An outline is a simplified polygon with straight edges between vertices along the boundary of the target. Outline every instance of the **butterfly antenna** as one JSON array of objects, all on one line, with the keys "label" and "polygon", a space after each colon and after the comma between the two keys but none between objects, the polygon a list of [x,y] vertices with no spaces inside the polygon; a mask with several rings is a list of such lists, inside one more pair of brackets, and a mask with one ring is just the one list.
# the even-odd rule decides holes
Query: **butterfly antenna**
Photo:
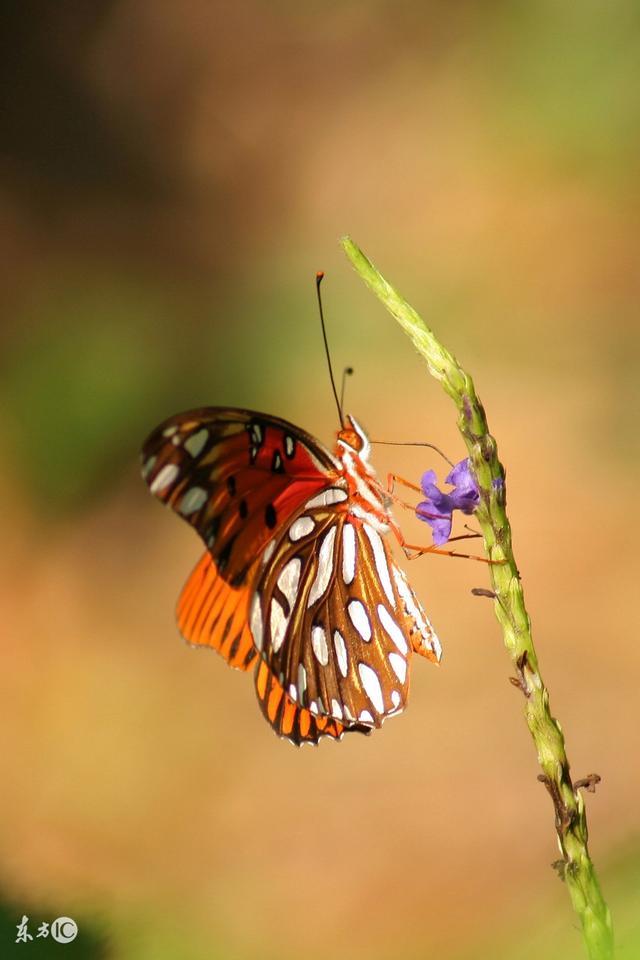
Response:
[{"label": "butterfly antenna", "polygon": [[316,275],[316,287],[319,310],[325,350],[331,383],[332,388],[338,411],[341,429],[344,425],[341,403],[339,399],[334,378],[331,361],[327,337],[324,318],[321,293],[320,289],[322,280],[324,276],[324,272],[320,271]]},{"label": "butterfly antenna", "polygon": [[344,396],[347,376],[351,376],[355,372],[351,366],[344,368],[342,376],[341,390],[340,397],[340,408],[344,410]]},{"label": "butterfly antenna", "polygon": [[426,447],[434,450],[452,467],[456,466],[443,452],[440,448],[433,444],[428,442],[409,442],[387,441],[371,440],[370,443],[385,445],[412,446]]}]

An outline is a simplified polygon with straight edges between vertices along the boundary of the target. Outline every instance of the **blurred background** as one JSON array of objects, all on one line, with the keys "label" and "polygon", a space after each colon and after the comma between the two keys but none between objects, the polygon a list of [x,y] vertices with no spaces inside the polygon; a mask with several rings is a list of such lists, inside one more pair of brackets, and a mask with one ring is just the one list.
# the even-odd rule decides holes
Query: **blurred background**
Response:
[{"label": "blurred background", "polygon": [[[330,443],[337,427],[314,299],[314,271],[325,269],[325,306],[335,367],[355,366],[346,404],[376,439],[431,440],[456,460],[463,456],[453,409],[402,333],[352,272],[336,241],[347,231],[419,310],[474,376],[505,464],[514,540],[553,710],[563,725],[574,777],[598,771],[603,783],[587,800],[593,855],[614,916],[621,957],[640,957],[640,883],[637,565],[638,368],[640,91],[640,9],[636,3],[473,2],[170,2],[166,0],[26,1],[5,4],[0,83],[1,440],[3,646],[1,752],[0,954],[9,954],[22,913],[33,927],[63,914],[75,918],[82,932],[70,950],[88,957],[158,960],[436,957],[449,960],[583,957],[578,924],[551,864],[557,857],[552,815],[490,602],[469,592],[489,582],[481,564],[426,557],[411,563],[410,576],[444,643],[442,666],[414,661],[411,708],[376,735],[300,751],[276,739],[259,714],[250,679],[179,640],[173,604],[201,549],[192,531],[152,499],[138,475],[138,450],[148,431],[171,413],[204,404],[244,406],[283,416]],[[377,467],[417,479],[426,468],[443,469],[434,453],[389,447],[376,450]],[[404,516],[407,533],[429,542],[429,530]],[[51,940],[14,947],[44,957]]]}]

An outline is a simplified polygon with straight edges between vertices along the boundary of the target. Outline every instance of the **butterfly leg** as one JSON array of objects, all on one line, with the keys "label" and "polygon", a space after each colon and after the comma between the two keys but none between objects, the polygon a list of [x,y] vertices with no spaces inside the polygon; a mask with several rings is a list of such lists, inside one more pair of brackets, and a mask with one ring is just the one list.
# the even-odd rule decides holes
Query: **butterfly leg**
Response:
[{"label": "butterfly leg", "polygon": [[416,509],[415,504],[408,503],[402,499],[394,492],[396,483],[401,484],[406,487],[419,493],[422,493],[421,488],[415,484],[394,473],[387,474],[387,493],[393,502],[405,509],[409,510],[414,513]]},{"label": "butterfly leg", "polygon": [[[475,560],[481,562],[491,564],[503,562],[450,550],[445,550],[435,546],[436,545],[424,546],[408,544],[401,534],[399,542],[408,560],[415,559],[426,554],[434,554]],[[463,536],[451,538],[450,542],[459,540],[472,538],[473,535],[461,535]]]},{"label": "butterfly leg", "polygon": [[389,494],[394,494],[395,484],[397,483],[409,488],[419,493],[422,493],[420,486],[403,478],[402,476],[392,473],[388,473],[387,478],[387,490]]}]

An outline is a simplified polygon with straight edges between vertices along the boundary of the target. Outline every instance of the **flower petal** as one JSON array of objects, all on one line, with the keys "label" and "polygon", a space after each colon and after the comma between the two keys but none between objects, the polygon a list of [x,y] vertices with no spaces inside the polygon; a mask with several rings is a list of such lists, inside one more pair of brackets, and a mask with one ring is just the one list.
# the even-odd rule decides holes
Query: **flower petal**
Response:
[{"label": "flower petal", "polygon": [[435,471],[431,470],[425,472],[421,479],[421,487],[426,499],[418,504],[416,511],[418,518],[429,524],[432,529],[434,545],[441,545],[447,541],[451,532],[453,510],[457,509],[468,515],[473,513],[479,503],[479,494],[475,477],[471,469],[469,459],[464,459],[454,466],[445,479],[445,483],[452,485],[453,489],[450,493],[446,493],[437,488]]},{"label": "flower petal", "polygon": [[434,545],[440,546],[448,541],[451,532],[452,522],[451,514],[445,515],[440,515],[433,512],[433,504],[428,501],[423,501],[416,507],[416,514],[418,518],[424,521],[431,527]]}]

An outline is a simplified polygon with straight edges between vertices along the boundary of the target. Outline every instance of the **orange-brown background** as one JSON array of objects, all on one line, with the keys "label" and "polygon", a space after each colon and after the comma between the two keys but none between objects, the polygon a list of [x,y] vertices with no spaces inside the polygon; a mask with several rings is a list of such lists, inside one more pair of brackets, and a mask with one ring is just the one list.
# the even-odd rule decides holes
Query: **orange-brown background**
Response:
[{"label": "orange-brown background", "polygon": [[[335,241],[349,231],[473,373],[506,467],[514,539],[544,673],[577,777],[597,770],[604,782],[588,803],[592,848],[617,924],[622,957],[640,956],[637,547],[635,519],[638,455],[638,202],[640,17],[635,3],[324,3],[134,0],[46,3],[13,4],[0,72],[0,259],[3,263],[0,397],[2,525],[1,818],[2,956],[23,911],[35,922],[64,914],[78,918],[88,956],[143,958],[484,958],[580,957],[582,947],[567,895],[548,864],[557,857],[552,817],[490,603],[469,593],[488,579],[479,564],[426,558],[411,564],[411,577],[439,632],[446,652],[441,668],[415,662],[410,710],[374,736],[299,752],[274,737],[260,717],[249,679],[181,643],[173,623],[174,599],[200,551],[192,532],[150,498],[137,473],[138,447],[149,429],[170,413],[204,403],[247,406],[287,417],[329,442],[336,425],[314,303],[313,274],[326,269],[326,309],[335,366],[355,365],[347,405],[376,438],[432,441],[461,458],[453,409],[397,327],[352,274]],[[378,448],[377,465],[416,478],[438,459],[407,449]]]}]

